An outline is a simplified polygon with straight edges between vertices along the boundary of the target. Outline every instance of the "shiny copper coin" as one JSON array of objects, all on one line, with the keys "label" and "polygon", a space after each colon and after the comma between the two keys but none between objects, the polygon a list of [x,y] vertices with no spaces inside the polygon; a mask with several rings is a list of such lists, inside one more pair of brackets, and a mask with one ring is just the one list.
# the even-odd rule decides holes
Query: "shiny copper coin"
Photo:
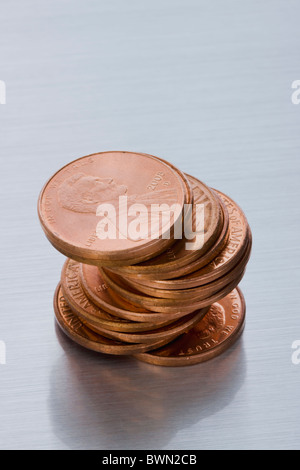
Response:
[{"label": "shiny copper coin", "polygon": [[110,287],[105,281],[100,271],[96,266],[84,264],[80,264],[80,267],[78,273],[80,280],[77,279],[77,283],[80,283],[86,295],[90,301],[101,309],[116,317],[122,318],[136,322],[144,322],[143,329],[147,330],[144,326],[149,325],[148,329],[154,329],[168,324],[182,317],[186,313],[179,312],[175,309],[169,314],[153,312],[147,309],[133,304],[129,301],[119,296]]},{"label": "shiny copper coin", "polygon": [[229,348],[239,337],[243,330],[245,323],[245,303],[243,295],[239,288],[235,288],[229,295],[212,305],[206,315],[196,326],[167,345],[157,350],[146,353],[135,355],[136,359],[152,364],[164,366],[185,366],[204,362],[217,356]]},{"label": "shiny copper coin", "polygon": [[192,273],[178,276],[179,269],[169,280],[159,280],[141,279],[135,278],[134,282],[158,289],[185,289],[197,287],[206,284],[215,280],[229,272],[239,261],[244,255],[249,242],[252,244],[252,238],[250,229],[246,218],[243,212],[236,202],[224,194],[219,191],[215,190],[226,206],[229,214],[229,238],[224,248],[214,259],[204,266],[201,263],[201,258],[195,261],[190,268]]},{"label": "shiny copper coin", "polygon": [[237,286],[243,277],[245,271],[239,274],[235,279],[222,289],[208,298],[200,300],[193,298],[182,301],[171,299],[154,298],[146,295],[142,295],[131,287],[124,284],[121,278],[114,274],[109,273],[109,277],[103,270],[102,274],[104,279],[111,288],[116,291],[119,296],[122,297],[136,305],[144,307],[154,312],[167,313],[171,313],[175,311],[185,314],[192,313],[198,309],[203,308],[219,300],[226,295]]},{"label": "shiny copper coin", "polygon": [[[197,234],[191,241],[186,238],[179,240],[163,253],[142,263],[131,265],[133,266],[123,266],[111,268],[112,271],[123,276],[145,277],[153,277],[156,279],[167,278],[169,273],[183,266],[187,266],[195,260],[205,255],[215,243],[221,233],[224,223],[222,210],[219,199],[215,193],[203,183],[192,176],[187,176],[192,187],[194,199],[192,222],[193,232]],[[197,205],[201,205],[204,209],[204,228],[202,224],[197,226],[197,220],[196,211]],[[203,238],[199,235],[203,233]]]},{"label": "shiny copper coin", "polygon": [[86,295],[82,287],[80,279],[80,264],[72,259],[67,259],[63,267],[61,275],[61,286],[64,297],[72,309],[73,309],[83,322],[106,329],[110,329],[115,331],[132,332],[138,332],[152,330],[164,325],[166,320],[165,317],[162,323],[163,324],[150,322],[135,322],[125,318],[119,318],[108,313],[93,303]]},{"label": "shiny copper coin", "polygon": [[127,333],[108,330],[101,327],[96,327],[93,325],[87,324],[94,331],[110,338],[130,343],[146,343],[169,339],[178,336],[184,332],[186,332],[202,319],[210,307],[206,307],[182,318],[166,326],[152,330],[136,333]]},{"label": "shiny copper coin", "polygon": [[148,351],[155,347],[156,348],[168,343],[166,340],[161,340],[154,343],[130,344],[119,341],[112,340],[94,332],[83,323],[70,307],[63,295],[60,285],[58,285],[54,297],[54,309],[57,323],[68,337],[78,344],[88,349],[105,354],[118,355],[130,355]]},{"label": "shiny copper coin", "polygon": [[[165,234],[172,233],[175,223],[182,219],[184,204],[192,202],[192,192],[186,177],[172,165],[153,156],[128,152],[103,152],[83,157],[70,163],[57,172],[45,185],[39,197],[38,212],[43,229],[49,240],[56,248],[67,256],[87,263],[113,265],[136,263],[149,258],[164,250],[174,242],[173,237],[164,238]],[[169,222],[157,225],[157,239],[152,239],[153,232],[149,231],[150,236],[136,240],[128,235],[130,220],[127,209],[134,204],[141,204],[149,210],[152,204],[168,203],[170,207],[175,204],[175,210]],[[112,232],[108,238],[100,240],[98,230],[102,212],[97,216],[101,204],[111,204],[116,210],[108,216]],[[127,198],[127,202],[120,206],[120,196]]]},{"label": "shiny copper coin", "polygon": [[[155,288],[160,289],[160,280],[166,280],[168,284],[169,279],[176,278],[188,274],[201,268],[209,264],[227,245],[230,233],[229,230],[229,215],[226,207],[216,190],[213,190],[218,198],[222,211],[222,221],[221,223],[222,229],[217,240],[209,250],[199,258],[192,262],[190,262],[185,265],[178,267],[169,272],[149,273],[138,274],[126,272],[126,278],[134,280],[136,283],[140,283],[145,286],[155,286]],[[119,273],[119,269],[107,268],[111,272]]]},{"label": "shiny copper coin", "polygon": [[137,283],[132,280],[122,278],[123,282],[127,285],[134,288],[141,293],[154,297],[165,299],[176,299],[180,300],[187,299],[191,300],[195,298],[199,300],[204,299],[213,295],[232,281],[242,272],[244,271],[249,259],[251,251],[251,244],[250,241],[243,256],[239,261],[229,272],[222,276],[207,284],[201,285],[202,286],[186,289],[171,290],[163,289],[158,289],[146,286],[141,283]]}]

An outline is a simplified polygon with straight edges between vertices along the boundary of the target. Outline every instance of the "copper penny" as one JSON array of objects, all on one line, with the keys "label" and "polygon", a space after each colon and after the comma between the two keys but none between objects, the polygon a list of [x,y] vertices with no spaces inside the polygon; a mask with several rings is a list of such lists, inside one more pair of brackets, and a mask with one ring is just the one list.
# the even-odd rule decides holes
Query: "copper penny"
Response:
[{"label": "copper penny", "polygon": [[[169,279],[176,278],[193,272],[209,264],[220,253],[221,253],[227,244],[229,239],[229,215],[226,207],[216,190],[213,190],[218,198],[222,211],[222,229],[217,240],[209,250],[199,258],[193,262],[190,262],[185,265],[178,267],[167,273],[162,272],[154,274],[144,273],[142,274],[126,273],[126,278],[131,279],[135,282],[140,283],[144,286],[154,287],[157,289],[161,289],[160,281],[166,279],[167,277],[166,284],[170,285],[169,289],[173,288],[169,282]],[[118,270],[107,268],[109,273],[109,271],[118,273]]]},{"label": "copper penny", "polygon": [[103,270],[102,272],[103,278],[112,289],[116,291],[118,295],[122,297],[136,305],[144,307],[154,312],[167,313],[171,313],[175,311],[185,314],[192,313],[198,309],[203,308],[219,300],[236,287],[243,277],[245,271],[242,272],[226,286],[216,293],[205,299],[199,300],[195,297],[190,299],[183,300],[154,298],[149,296],[143,295],[138,292],[132,287],[125,285],[121,278],[114,274],[109,273],[109,277]]},{"label": "copper penny", "polygon": [[130,355],[148,351],[154,348],[160,347],[168,342],[170,340],[161,340],[154,343],[130,344],[119,341],[116,341],[94,332],[83,323],[70,307],[64,298],[62,290],[59,283],[56,289],[54,297],[54,308],[56,320],[60,327],[68,337],[78,344],[88,349],[105,354],[120,355]]},{"label": "copper penny", "polygon": [[126,284],[134,288],[138,291],[149,296],[167,299],[167,298],[180,300],[185,299],[193,299],[195,296],[199,300],[209,297],[217,292],[236,278],[245,269],[249,259],[251,251],[251,243],[248,243],[248,245],[244,255],[238,262],[229,272],[222,276],[207,284],[204,284],[198,287],[186,289],[170,290],[150,287],[141,283],[137,283],[132,280],[121,278]]},{"label": "copper penny", "polygon": [[[70,163],[57,172],[45,185],[39,196],[38,211],[41,224],[48,239],[56,248],[67,256],[85,262],[95,264],[99,263],[109,265],[128,264],[150,258],[170,246],[175,241],[171,238],[163,238],[182,217],[184,204],[191,202],[193,198],[190,186],[185,176],[172,165],[156,157],[150,155],[116,151],[93,154],[81,158]],[[168,224],[161,224],[157,230],[158,238],[153,240],[151,236],[136,240],[129,236],[123,223],[127,216],[126,206],[119,208],[119,196],[127,197],[127,205],[142,204],[148,209],[154,204],[166,203],[170,206],[176,203],[176,209]],[[114,234],[105,239],[99,239],[97,229],[101,217],[97,216],[99,204],[112,204],[116,209],[116,218],[112,225]]]},{"label": "copper penny", "polygon": [[[80,318],[82,322],[86,323],[106,329],[110,329],[116,331],[131,332],[148,331],[162,326],[159,322],[153,324],[153,322],[135,322],[125,318],[117,317],[108,313],[93,303],[86,295],[81,285],[79,272],[80,268],[80,264],[72,259],[67,259],[63,267],[61,275],[61,286],[64,297],[70,306]],[[165,317],[163,323],[164,326],[165,323]]]},{"label": "copper penny", "polygon": [[224,298],[213,304],[203,319],[187,333],[182,335],[167,345],[157,350],[146,353],[135,355],[136,358],[147,363],[164,366],[185,366],[204,362],[217,356],[226,350],[238,339],[242,332],[245,324],[245,303],[243,295],[240,289],[236,288],[228,295]]},{"label": "copper penny", "polygon": [[147,343],[162,340],[173,339],[184,332],[186,332],[202,319],[210,307],[206,307],[182,318],[166,326],[152,330],[136,333],[127,333],[109,330],[107,330],[101,327],[96,327],[93,325],[87,324],[92,330],[109,338],[131,343]]},{"label": "copper penny", "polygon": [[172,314],[160,313],[156,313],[139,306],[134,305],[129,301],[117,295],[105,281],[98,267],[92,265],[80,264],[78,275],[80,276],[80,280],[77,279],[90,301],[101,309],[116,317],[122,318],[136,322],[144,322],[144,325],[152,325],[152,329],[166,325],[181,317],[186,314],[179,311],[179,313],[175,308]]},{"label": "copper penny", "polygon": [[[167,278],[170,272],[174,272],[179,268],[188,265],[197,259],[201,258],[215,243],[222,230],[224,221],[221,207],[219,199],[215,193],[203,183],[197,179],[188,175],[188,179],[193,190],[193,212],[192,216],[193,226],[193,232],[200,234],[203,230],[205,235],[198,246],[196,242],[196,236],[192,241],[184,237],[176,242],[168,249],[159,255],[144,262],[130,266],[123,266],[112,268],[112,271],[124,276],[133,276],[161,278]],[[196,207],[201,204],[204,206],[204,229],[202,226],[196,227]],[[190,244],[194,244],[195,248],[191,249]]]},{"label": "copper penny", "polygon": [[229,272],[245,253],[248,243],[252,244],[252,235],[246,218],[243,212],[236,202],[224,194],[219,191],[215,190],[218,194],[226,206],[229,214],[229,236],[226,244],[221,252],[205,266],[201,265],[201,258],[190,265],[191,272],[187,274],[181,275],[178,270],[173,273],[172,279],[164,280],[159,280],[141,279],[135,278],[134,282],[158,289],[186,289],[200,286],[213,281]]}]

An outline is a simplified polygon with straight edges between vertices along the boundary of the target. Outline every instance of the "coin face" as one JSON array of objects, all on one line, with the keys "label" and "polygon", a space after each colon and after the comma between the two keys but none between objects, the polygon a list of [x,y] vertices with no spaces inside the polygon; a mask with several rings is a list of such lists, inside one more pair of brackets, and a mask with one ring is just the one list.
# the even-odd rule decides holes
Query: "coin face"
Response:
[{"label": "coin face", "polygon": [[85,325],[69,306],[65,299],[60,285],[58,285],[54,296],[54,308],[56,320],[60,327],[68,337],[78,344],[88,349],[105,354],[120,355],[130,355],[148,351],[154,348],[160,347],[165,344],[169,339],[165,339],[151,343],[133,344],[124,343],[120,341],[113,340],[93,331]]},{"label": "coin face", "polygon": [[[136,262],[142,259],[146,259],[165,249],[173,243],[172,237],[164,238],[182,217],[184,204],[191,202],[192,198],[191,190],[185,176],[173,166],[153,156],[127,152],[103,152],[83,157],[70,163],[57,172],[45,185],[39,197],[38,210],[40,221],[47,237],[58,250],[70,257],[92,263],[117,264]],[[168,221],[159,219],[153,230],[149,214],[153,205],[163,204],[174,209]],[[137,225],[143,225],[144,232],[137,234],[133,230]],[[138,214],[142,217],[137,220],[134,216]],[[143,215],[139,214],[139,207]]]},{"label": "coin face", "polygon": [[155,365],[168,366],[185,366],[199,363],[215,357],[227,349],[235,342],[242,332],[245,324],[245,303],[241,290],[236,288],[228,295],[211,306],[208,312],[200,322],[188,332],[180,336],[167,345],[157,350],[142,354],[134,355],[138,359]]},{"label": "coin face", "polygon": [[[187,175],[188,179],[193,191],[193,204],[190,230],[185,226],[183,230],[184,235],[191,234],[188,236],[184,236],[161,254],[144,262],[130,266],[122,266],[113,268],[114,272],[123,275],[143,277],[167,278],[169,273],[172,273],[183,266],[189,265],[193,260],[198,259],[205,255],[210,248],[214,245],[220,234],[224,225],[224,219],[221,206],[217,195],[201,181],[191,176]],[[188,225],[188,218],[185,218],[183,223]],[[202,213],[202,220],[200,215]]]}]

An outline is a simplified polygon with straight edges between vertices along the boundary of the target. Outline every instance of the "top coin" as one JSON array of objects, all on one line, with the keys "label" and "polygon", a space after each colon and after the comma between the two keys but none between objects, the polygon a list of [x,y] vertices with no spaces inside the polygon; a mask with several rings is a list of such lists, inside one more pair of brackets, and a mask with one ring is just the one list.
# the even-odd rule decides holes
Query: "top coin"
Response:
[{"label": "top coin", "polygon": [[66,165],[51,177],[42,190],[38,202],[38,212],[41,224],[47,237],[54,247],[67,256],[89,264],[120,265],[137,263],[148,259],[168,248],[174,243],[173,231],[175,226],[183,217],[184,204],[190,204],[193,199],[192,191],[185,175],[166,161],[150,155],[119,151],[112,151],[89,155],[78,159]]}]

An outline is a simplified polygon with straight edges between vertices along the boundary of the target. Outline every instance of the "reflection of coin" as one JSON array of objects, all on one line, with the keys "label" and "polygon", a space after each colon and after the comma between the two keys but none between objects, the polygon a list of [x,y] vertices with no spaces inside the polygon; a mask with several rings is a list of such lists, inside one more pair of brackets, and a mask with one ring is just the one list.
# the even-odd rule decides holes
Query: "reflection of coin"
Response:
[{"label": "reflection of coin", "polygon": [[218,355],[232,345],[240,335],[243,330],[245,322],[245,303],[241,291],[237,288],[224,298],[213,305],[203,319],[193,328],[189,332],[182,335],[167,345],[155,351],[135,355],[136,358],[149,363],[166,366],[179,366],[195,364],[212,358]]},{"label": "reflection of coin", "polygon": [[66,335],[70,337],[75,342],[88,349],[106,354],[125,355],[130,355],[151,350],[152,349],[160,347],[170,341],[170,338],[151,343],[135,344],[124,343],[120,341],[116,341],[94,332],[83,323],[70,307],[63,295],[60,285],[57,286],[54,297],[54,308],[57,322]]},{"label": "reflection of coin", "polygon": [[[209,188],[204,183],[191,176],[187,176],[192,187],[194,196],[192,224],[192,232],[197,233],[193,239],[184,238],[178,241],[158,256],[141,263],[130,266],[122,266],[113,268],[114,272],[124,275],[139,277],[169,278],[169,274],[192,263],[193,261],[203,257],[216,242],[222,230],[224,224],[228,224],[228,218],[223,216],[223,214],[219,199],[215,192]],[[203,216],[204,228],[202,223],[197,225],[197,219],[196,212],[200,205],[203,210]],[[206,261],[209,262],[212,258],[212,252]],[[194,248],[190,248],[193,243]],[[214,254],[217,255],[217,249]]]},{"label": "reflection of coin", "polygon": [[[41,224],[50,242],[60,251],[69,257],[93,264],[101,263],[108,264],[129,264],[150,258],[170,246],[173,242],[172,236],[163,239],[164,234],[172,233],[175,223],[182,218],[184,204],[192,202],[192,192],[186,177],[177,169],[170,164],[156,157],[128,152],[103,152],[83,157],[70,163],[57,172],[45,185],[40,195],[38,209]],[[119,196],[127,196],[129,207],[133,204],[143,204],[149,211],[153,204],[177,205],[169,223],[161,223],[157,230],[158,238],[153,240],[151,229],[148,238],[136,240],[124,233],[124,227],[120,221],[127,220],[127,210],[124,215],[119,205]],[[96,231],[100,219],[95,213],[102,203],[110,203],[116,210],[116,235],[103,240],[98,238]]]},{"label": "reflection of coin", "polygon": [[241,341],[214,361],[208,361],[193,368],[183,367],[179,368],[157,367],[139,361],[135,361],[130,357],[103,357],[74,348],[60,329],[56,328],[56,339],[64,352],[55,363],[49,377],[49,414],[55,435],[71,449],[99,449],[99,442],[104,449],[120,449],[120,444],[129,449],[158,448],[168,448],[176,433],[189,435],[194,425],[214,415],[234,403],[234,398],[245,380],[247,363],[243,346]]}]

